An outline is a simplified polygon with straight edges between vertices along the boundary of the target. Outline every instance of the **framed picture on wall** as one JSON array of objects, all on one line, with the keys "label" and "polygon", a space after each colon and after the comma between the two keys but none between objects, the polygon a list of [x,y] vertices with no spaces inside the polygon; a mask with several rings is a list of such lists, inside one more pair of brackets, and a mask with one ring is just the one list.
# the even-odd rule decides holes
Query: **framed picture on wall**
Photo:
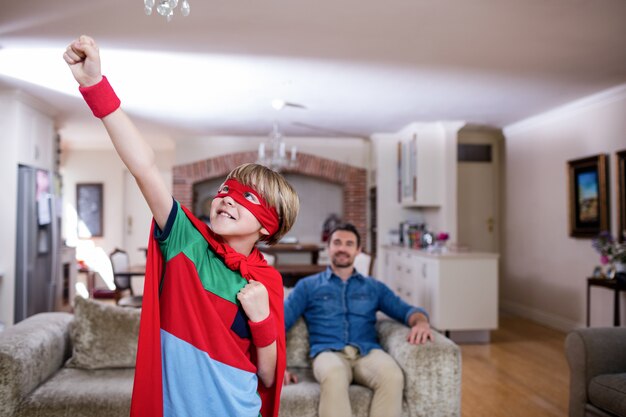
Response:
[{"label": "framed picture on wall", "polygon": [[76,185],[76,206],[78,221],[78,238],[103,237],[103,183],[84,183]]},{"label": "framed picture on wall", "polygon": [[569,161],[568,162],[569,200],[569,223],[570,237],[594,237],[602,231],[610,231],[608,172],[608,160],[605,154]]},{"label": "framed picture on wall", "polygon": [[617,174],[617,180],[618,192],[617,196],[618,200],[617,208],[618,212],[618,228],[617,236],[619,242],[626,242],[626,149],[621,151],[617,152],[616,156]]}]

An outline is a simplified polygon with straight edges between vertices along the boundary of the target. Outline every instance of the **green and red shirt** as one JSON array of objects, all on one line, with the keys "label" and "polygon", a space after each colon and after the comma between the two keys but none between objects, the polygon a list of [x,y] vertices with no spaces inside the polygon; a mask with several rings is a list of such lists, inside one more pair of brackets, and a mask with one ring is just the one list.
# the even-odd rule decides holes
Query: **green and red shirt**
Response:
[{"label": "green and red shirt", "polygon": [[[131,416],[235,416],[266,417],[277,416],[285,362],[282,280],[278,272],[266,264],[257,248],[247,257],[236,253],[204,224],[175,201],[167,223],[162,231],[154,224],[150,244],[137,361],[137,366]],[[251,277],[265,285],[270,295],[270,309],[279,327],[277,343],[278,356],[275,383],[270,389],[265,388],[256,375],[256,350],[252,342],[247,316],[235,296]],[[154,404],[160,396],[163,403]]]}]

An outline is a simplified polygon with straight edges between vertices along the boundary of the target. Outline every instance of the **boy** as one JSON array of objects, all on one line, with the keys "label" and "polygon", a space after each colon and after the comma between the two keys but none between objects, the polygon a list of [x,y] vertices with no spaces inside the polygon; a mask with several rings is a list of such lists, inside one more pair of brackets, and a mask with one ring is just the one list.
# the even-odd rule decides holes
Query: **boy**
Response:
[{"label": "boy", "polygon": [[97,117],[101,118],[120,157],[136,180],[154,216],[148,255],[131,416],[277,416],[285,361],[282,279],[276,270],[268,266],[255,245],[261,239],[273,245],[293,226],[299,207],[297,194],[282,176],[260,165],[247,164],[237,168],[230,173],[211,204],[209,228],[171,197],[155,165],[153,152],[130,120],[120,108],[120,102],[105,78],[101,75],[99,52],[93,39],[82,36],[67,47],[64,57],[87,103]]}]

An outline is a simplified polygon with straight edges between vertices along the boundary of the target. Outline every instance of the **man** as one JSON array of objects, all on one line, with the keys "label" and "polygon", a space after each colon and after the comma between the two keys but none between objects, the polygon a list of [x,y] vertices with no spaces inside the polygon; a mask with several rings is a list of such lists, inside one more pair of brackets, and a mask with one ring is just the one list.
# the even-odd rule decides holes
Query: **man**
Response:
[{"label": "man", "polygon": [[[363,276],[354,269],[354,260],[361,250],[360,234],[352,224],[340,224],[332,230],[328,243],[328,249],[331,265],[324,272],[299,280],[285,302],[285,329],[291,328],[298,318],[303,315],[309,331],[314,376],[320,385],[319,417],[344,417],[352,415],[347,389],[352,381],[370,388],[374,391],[369,417],[397,417],[401,415],[402,395],[404,383],[403,373],[393,358],[386,353],[378,343],[375,327],[376,314],[379,310],[389,316],[410,326],[407,341],[412,344],[420,344],[432,339],[427,312],[421,308],[410,306],[394,294],[387,286],[373,278]],[[296,376],[286,373],[285,384],[298,381]]]}]

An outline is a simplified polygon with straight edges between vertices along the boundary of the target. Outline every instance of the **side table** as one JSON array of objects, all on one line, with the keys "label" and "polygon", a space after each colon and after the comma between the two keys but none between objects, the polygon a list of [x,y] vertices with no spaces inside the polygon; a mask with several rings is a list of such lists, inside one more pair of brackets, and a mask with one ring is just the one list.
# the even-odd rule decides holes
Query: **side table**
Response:
[{"label": "side table", "polygon": [[621,291],[626,291],[626,282],[622,281],[618,281],[618,279],[592,278],[587,278],[587,328],[590,324],[590,292],[591,286],[598,286],[610,289],[614,291],[614,327],[620,327],[620,300],[619,295]]}]

